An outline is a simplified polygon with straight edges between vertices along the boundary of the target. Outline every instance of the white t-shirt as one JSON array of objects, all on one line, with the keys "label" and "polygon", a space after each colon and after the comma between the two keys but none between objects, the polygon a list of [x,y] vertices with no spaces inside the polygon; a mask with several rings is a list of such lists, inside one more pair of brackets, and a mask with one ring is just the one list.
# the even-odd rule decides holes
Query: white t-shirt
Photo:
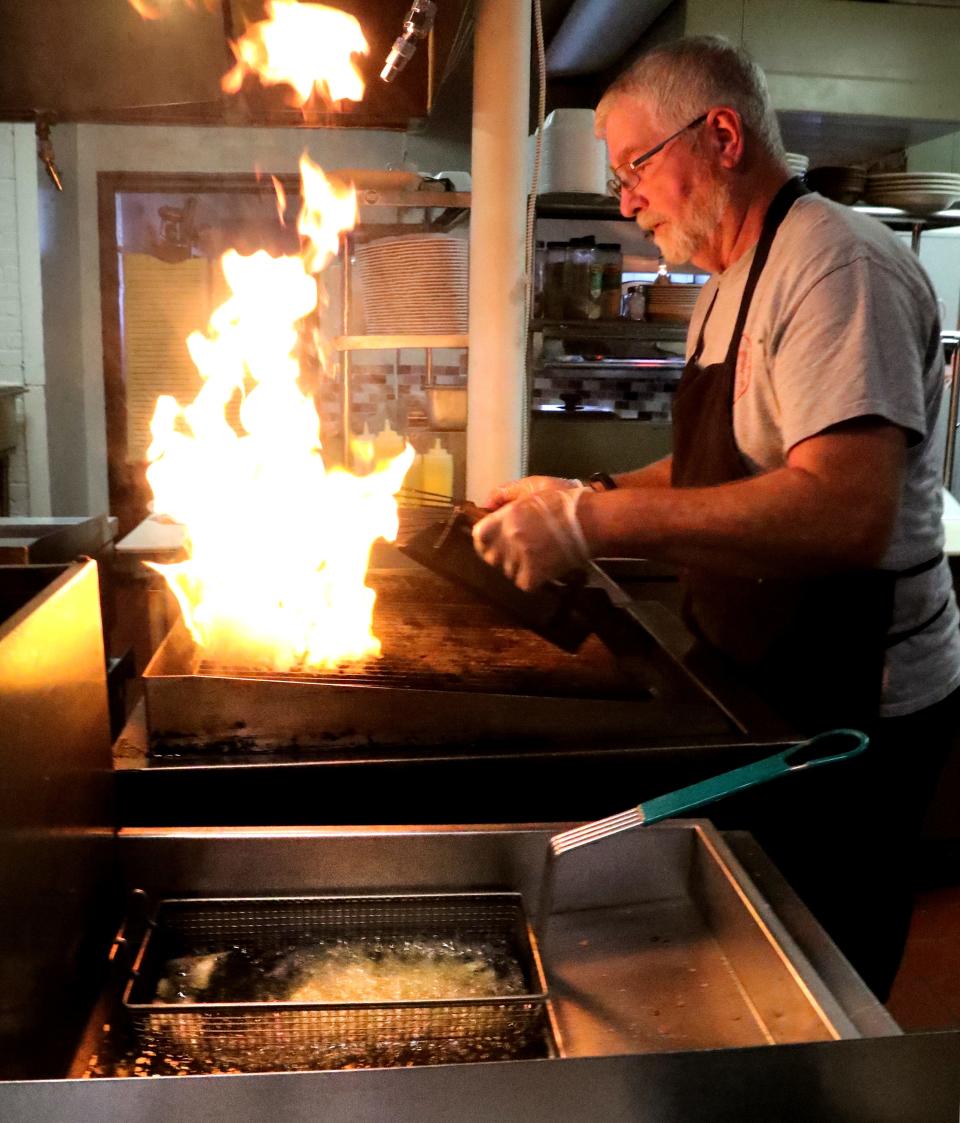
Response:
[{"label": "white t-shirt", "polygon": [[[742,456],[758,473],[782,467],[792,446],[838,423],[867,415],[879,416],[908,431],[908,453],[900,507],[891,543],[882,563],[883,569],[902,570],[923,562],[943,548],[941,464],[933,436],[943,388],[944,365],[935,292],[916,258],[881,222],[811,193],[796,201],[781,224],[754,293],[738,357],[734,407],[734,435]],[[946,560],[932,570],[896,581],[892,634],[924,622],[949,598],[947,610],[923,632],[888,649],[880,715],[901,716],[934,704],[960,685],[960,622]],[[706,325],[701,365],[721,362],[725,357],[753,255],[752,251],[704,285],[692,318],[687,347],[689,358],[715,290],[718,297]]]}]

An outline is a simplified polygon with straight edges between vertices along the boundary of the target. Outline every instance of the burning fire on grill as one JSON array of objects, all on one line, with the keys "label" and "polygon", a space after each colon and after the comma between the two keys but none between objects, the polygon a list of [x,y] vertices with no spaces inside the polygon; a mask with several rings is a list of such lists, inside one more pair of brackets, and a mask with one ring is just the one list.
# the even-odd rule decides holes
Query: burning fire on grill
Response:
[{"label": "burning fire on grill", "polygon": [[[169,395],[159,397],[151,424],[148,477],[156,509],[186,526],[187,561],[154,567],[172,588],[191,634],[206,661],[222,665],[281,671],[318,670],[379,654],[381,645],[371,629],[375,592],[364,583],[371,547],[379,537],[392,542],[398,531],[396,495],[414,455],[409,445],[395,458],[374,462],[362,476],[324,464],[318,415],[312,397],[301,388],[297,327],[325,300],[320,274],[337,254],[341,235],[356,223],[357,205],[354,187],[334,184],[305,155],[300,162],[303,202],[298,222],[300,255],[272,257],[264,250],[245,257],[228,250],[221,263],[231,297],[213,313],[206,331],[192,333],[186,345],[204,383],[192,402],[184,405]],[[240,433],[227,422],[228,405],[240,394]],[[355,37],[347,33],[339,40],[341,60],[357,49]],[[341,88],[332,77],[326,80],[332,97]],[[274,15],[286,5],[274,0]]]}]

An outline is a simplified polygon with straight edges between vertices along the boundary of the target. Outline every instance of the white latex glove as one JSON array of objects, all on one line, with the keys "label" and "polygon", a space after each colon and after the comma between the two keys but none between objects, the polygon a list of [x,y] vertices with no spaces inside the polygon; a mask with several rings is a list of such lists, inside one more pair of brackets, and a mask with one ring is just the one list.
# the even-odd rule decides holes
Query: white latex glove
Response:
[{"label": "white latex glove", "polygon": [[488,509],[495,510],[510,502],[529,497],[539,492],[580,488],[584,485],[579,480],[539,475],[523,478],[500,485],[491,492],[484,505]]},{"label": "white latex glove", "polygon": [[520,589],[531,590],[551,579],[563,577],[586,564],[590,557],[590,551],[577,515],[577,505],[586,488],[579,486],[538,492],[528,497],[511,502],[488,515],[473,527],[473,539],[476,550],[487,563],[500,568]]}]

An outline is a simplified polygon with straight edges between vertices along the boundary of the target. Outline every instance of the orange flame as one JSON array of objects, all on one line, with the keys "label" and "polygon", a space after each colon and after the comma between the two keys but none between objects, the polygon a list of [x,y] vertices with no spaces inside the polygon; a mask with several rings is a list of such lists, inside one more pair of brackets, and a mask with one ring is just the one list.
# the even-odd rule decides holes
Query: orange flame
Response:
[{"label": "orange flame", "polygon": [[271,180],[273,184],[275,192],[278,219],[282,227],[286,221],[285,215],[287,198],[285,190],[281,181],[275,176],[271,174]]},{"label": "orange flame", "polygon": [[[204,382],[194,401],[184,407],[169,395],[159,398],[152,421],[148,474],[157,510],[186,525],[189,560],[171,565],[152,565],[169,582],[196,644],[212,662],[280,670],[325,667],[379,653],[380,645],[371,628],[375,594],[364,582],[370,550],[377,538],[394,539],[399,528],[395,497],[413,458],[412,447],[361,476],[325,467],[314,400],[298,386],[297,324],[317,308],[320,271],[337,251],[339,236],[357,220],[354,189],[332,186],[318,167],[303,157],[304,200],[298,225],[307,245],[300,256],[270,257],[264,250],[245,257],[231,250],[222,257],[222,269],[232,296],[212,314],[206,333],[194,332],[186,343]],[[238,435],[226,421],[225,409],[238,389],[244,395],[239,413],[244,432]]]},{"label": "orange flame", "polygon": [[[154,20],[162,18],[166,13],[163,9],[171,6],[172,0],[127,0],[130,4],[141,17],[148,20]],[[217,0],[205,0],[205,5],[210,12],[215,11],[217,6]],[[191,9],[197,8],[193,0],[184,0]]]},{"label": "orange flame", "polygon": [[241,89],[246,72],[256,74],[264,85],[287,84],[295,91],[295,104],[304,106],[315,92],[324,101],[334,102],[346,99],[357,102],[363,97],[364,85],[359,69],[352,60],[352,55],[369,53],[369,46],[355,17],[340,10],[313,3],[300,3],[295,0],[267,0],[268,19],[252,24],[237,42],[230,44],[238,62],[223,78],[221,84],[226,93],[236,93]]}]

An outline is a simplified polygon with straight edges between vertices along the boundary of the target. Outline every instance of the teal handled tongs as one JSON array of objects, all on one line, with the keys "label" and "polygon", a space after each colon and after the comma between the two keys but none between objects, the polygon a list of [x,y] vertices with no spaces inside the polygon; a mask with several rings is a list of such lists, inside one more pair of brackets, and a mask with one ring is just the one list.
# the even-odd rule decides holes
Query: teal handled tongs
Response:
[{"label": "teal handled tongs", "polygon": [[541,898],[540,923],[544,923],[549,912],[554,874],[553,864],[556,859],[577,848],[595,843],[614,835],[676,816],[738,792],[753,788],[768,781],[824,765],[853,758],[867,749],[869,739],[864,733],[851,729],[837,729],[821,734],[757,761],[649,800],[626,811],[551,836]]}]

